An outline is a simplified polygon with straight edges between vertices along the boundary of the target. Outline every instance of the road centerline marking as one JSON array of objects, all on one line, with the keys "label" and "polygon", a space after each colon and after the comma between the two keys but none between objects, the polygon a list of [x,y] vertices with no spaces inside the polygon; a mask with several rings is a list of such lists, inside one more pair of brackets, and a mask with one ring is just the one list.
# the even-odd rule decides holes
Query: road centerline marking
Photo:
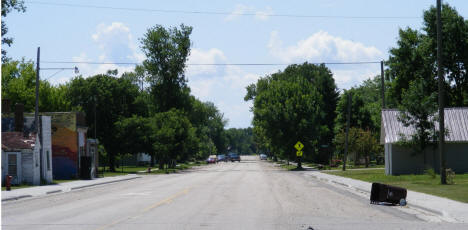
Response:
[{"label": "road centerline marking", "polygon": [[104,225],[96,229],[97,230],[103,230],[114,226],[125,221],[132,219],[134,219],[162,205],[171,203],[175,199],[184,195],[188,194],[191,188],[187,188],[169,197],[157,202],[146,208],[142,210],[137,214],[132,216],[128,216],[124,218],[119,219],[109,224]]}]

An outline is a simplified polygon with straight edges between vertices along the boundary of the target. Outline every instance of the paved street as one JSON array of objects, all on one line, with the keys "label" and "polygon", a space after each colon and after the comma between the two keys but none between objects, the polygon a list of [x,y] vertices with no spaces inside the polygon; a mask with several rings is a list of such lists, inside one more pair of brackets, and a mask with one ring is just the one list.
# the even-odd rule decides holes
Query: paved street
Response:
[{"label": "paved street", "polygon": [[112,229],[306,229],[310,227],[316,229],[467,229],[467,225],[457,224],[427,222],[401,211],[402,207],[394,207],[371,205],[367,199],[329,185],[309,176],[304,172],[287,172],[265,161],[260,161],[255,157],[243,157],[240,163],[219,163],[215,165],[204,166],[176,174],[143,176],[142,178],[63,193],[53,194],[43,197],[6,202],[2,202],[2,229],[93,229],[97,230]]}]

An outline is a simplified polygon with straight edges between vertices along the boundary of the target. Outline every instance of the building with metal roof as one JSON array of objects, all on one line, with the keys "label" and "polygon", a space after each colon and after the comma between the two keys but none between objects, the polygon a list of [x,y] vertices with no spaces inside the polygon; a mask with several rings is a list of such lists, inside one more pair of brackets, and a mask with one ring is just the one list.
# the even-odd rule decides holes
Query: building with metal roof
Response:
[{"label": "building with metal roof", "polygon": [[[433,168],[437,173],[439,170],[439,156],[437,148],[437,140],[435,140],[432,146],[427,147],[423,153],[416,153],[411,147],[403,146],[402,139],[411,139],[411,137],[416,131],[413,126],[406,127],[399,121],[400,111],[393,109],[384,109],[382,111],[380,143],[385,145],[385,171],[387,175],[392,175],[418,173],[422,173],[429,168]],[[444,116],[445,120],[446,133],[445,142],[446,166],[458,173],[463,173],[468,172],[468,108],[446,108]],[[435,120],[435,131],[438,131],[438,122]]]}]

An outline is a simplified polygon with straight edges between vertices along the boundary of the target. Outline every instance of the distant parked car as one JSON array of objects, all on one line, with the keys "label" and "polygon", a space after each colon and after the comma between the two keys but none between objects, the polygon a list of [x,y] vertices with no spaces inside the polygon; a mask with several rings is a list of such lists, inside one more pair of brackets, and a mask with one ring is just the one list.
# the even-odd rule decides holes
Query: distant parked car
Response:
[{"label": "distant parked car", "polygon": [[228,160],[226,156],[227,155],[221,154],[217,156],[217,160],[218,162],[222,161],[227,162]]},{"label": "distant parked car", "polygon": [[260,160],[267,160],[267,155],[265,154],[260,154]]},{"label": "distant parked car", "polygon": [[213,163],[217,163],[217,156],[215,155],[210,155],[206,161],[208,164]]},{"label": "distant parked car", "polygon": [[240,162],[240,156],[238,154],[232,153],[230,155],[229,153],[229,158],[231,162],[237,161]]}]

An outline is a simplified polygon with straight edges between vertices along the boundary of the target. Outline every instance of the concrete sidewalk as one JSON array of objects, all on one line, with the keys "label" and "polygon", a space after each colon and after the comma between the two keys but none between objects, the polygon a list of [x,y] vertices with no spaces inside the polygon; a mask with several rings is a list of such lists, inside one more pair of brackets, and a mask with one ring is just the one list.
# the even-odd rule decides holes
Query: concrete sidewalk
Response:
[{"label": "concrete sidewalk", "polygon": [[129,175],[111,177],[97,178],[90,180],[79,180],[70,182],[66,182],[52,185],[37,186],[28,188],[16,189],[9,191],[2,191],[1,196],[2,202],[6,201],[15,200],[32,197],[42,196],[50,194],[63,192],[67,192],[78,189],[100,185],[139,178],[140,176],[133,174],[127,174]]},{"label": "concrete sidewalk", "polygon": [[[407,199],[408,207],[413,207],[434,213],[435,214],[440,216],[445,221],[459,223],[468,223],[468,204],[432,195],[408,190],[407,193]],[[331,184],[361,193],[362,196],[370,197],[371,187],[371,183],[349,178],[332,175],[316,171],[306,171],[305,174]]]}]

